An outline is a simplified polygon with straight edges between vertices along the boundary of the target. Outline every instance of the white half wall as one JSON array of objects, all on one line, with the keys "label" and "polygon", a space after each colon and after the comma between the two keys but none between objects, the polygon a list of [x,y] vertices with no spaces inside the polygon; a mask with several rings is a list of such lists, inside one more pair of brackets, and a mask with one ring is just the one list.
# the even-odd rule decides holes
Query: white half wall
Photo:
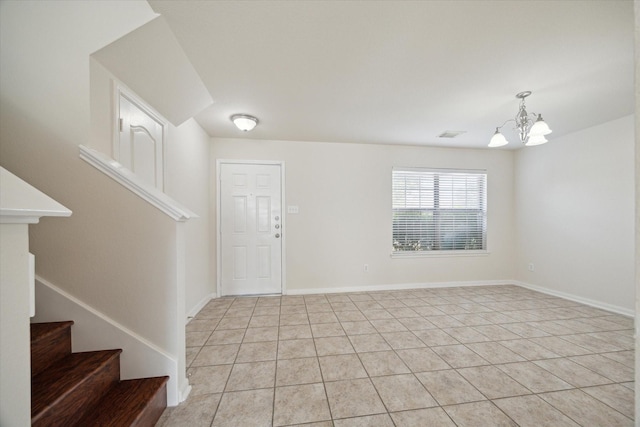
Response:
[{"label": "white half wall", "polygon": [[[63,223],[45,219],[30,229],[30,247],[36,256],[36,273],[69,295],[131,331],[178,361],[178,370],[166,373],[177,377],[177,389],[184,389],[188,383],[184,367],[185,282],[187,277],[186,230],[161,212],[79,158],[79,146],[90,142],[90,55],[157,16],[146,1],[126,1],[4,1],[0,2],[0,109],[0,161],[5,168],[40,189],[72,210],[74,215]],[[192,173],[188,163],[178,170],[183,174]],[[171,184],[176,192],[183,192],[182,184]]]},{"label": "white half wall", "polygon": [[169,375],[170,379],[167,386],[167,398],[169,406],[174,406],[185,399],[191,389],[188,383],[178,384],[179,361],[139,335],[75,298],[41,278],[36,278],[36,315],[31,321],[38,322],[46,322],[65,321],[71,319],[75,322],[72,328],[72,351],[77,352],[113,349],[122,349],[120,356],[120,378],[123,380],[142,377],[162,376]]},{"label": "white half wall", "polygon": [[215,270],[215,261],[210,249],[210,233],[216,228],[211,226],[213,220],[210,213],[209,172],[210,138],[193,118],[177,127],[170,125],[167,145],[165,149],[165,193],[197,213],[198,217],[185,222],[185,311],[187,315],[195,310],[203,300],[208,300],[215,291],[215,283],[213,279]]},{"label": "white half wall", "polygon": [[[542,146],[520,149],[516,155],[515,162],[517,254],[516,263],[516,279],[539,289],[599,302],[622,309],[629,313],[634,311],[634,122],[633,115],[557,138]],[[528,268],[533,263],[533,272]]]},{"label": "white half wall", "polygon": [[18,426],[29,425],[31,420],[31,380],[29,326],[29,265],[28,223],[18,224],[0,223],[0,301],[0,426]]},{"label": "white half wall", "polygon": [[[484,282],[514,279],[513,205],[514,201],[513,170],[513,152],[499,151],[363,144],[227,139],[213,139],[211,167],[213,177],[216,159],[281,160],[286,163],[286,205],[299,207],[299,214],[286,214],[282,234],[286,241],[286,290],[290,293],[304,293],[310,290],[339,291],[346,289],[374,289],[380,285],[398,285],[457,282]],[[471,169],[486,169],[488,174],[488,254],[476,256],[434,256],[407,258],[391,258],[392,240],[391,174],[393,166]],[[368,264],[370,271],[364,272],[364,264]]]},{"label": "white half wall", "polygon": [[[186,302],[185,310],[187,314],[192,313],[205,299],[205,303],[215,291],[215,284],[211,277],[215,277],[215,263],[210,251],[210,215],[209,172],[210,138],[194,119],[190,119],[178,126],[168,123],[164,149],[164,193],[198,215],[185,223],[185,247],[186,251],[185,262],[186,280],[185,284]],[[128,82],[123,82],[92,57],[90,62],[91,78],[91,138],[87,145],[111,158],[112,152],[114,121],[111,110],[114,83],[126,87]],[[124,36],[120,41],[126,41],[129,36]],[[155,104],[146,104],[155,109]],[[146,99],[140,98],[146,103]]]}]

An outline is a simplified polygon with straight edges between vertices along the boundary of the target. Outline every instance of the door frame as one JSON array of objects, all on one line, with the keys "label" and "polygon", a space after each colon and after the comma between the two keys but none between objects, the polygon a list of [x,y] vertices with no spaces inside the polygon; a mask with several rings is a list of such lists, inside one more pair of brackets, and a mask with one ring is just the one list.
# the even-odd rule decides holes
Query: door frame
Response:
[{"label": "door frame", "polygon": [[221,231],[221,168],[223,164],[267,165],[275,165],[280,166],[281,215],[281,277],[281,294],[286,296],[286,230],[285,175],[285,161],[259,160],[218,159],[216,160],[216,275],[217,279],[216,288],[216,297],[221,297],[222,265]]}]

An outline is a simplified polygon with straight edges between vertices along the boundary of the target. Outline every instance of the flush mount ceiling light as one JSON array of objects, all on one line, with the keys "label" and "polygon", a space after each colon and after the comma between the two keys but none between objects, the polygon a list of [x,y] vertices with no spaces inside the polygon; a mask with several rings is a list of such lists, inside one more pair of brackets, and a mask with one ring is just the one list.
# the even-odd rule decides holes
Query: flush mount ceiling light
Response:
[{"label": "flush mount ceiling light", "polygon": [[235,114],[230,117],[231,120],[239,130],[247,132],[252,130],[259,122],[257,118],[250,115],[242,114]]},{"label": "flush mount ceiling light", "polygon": [[501,126],[496,128],[495,132],[489,143],[488,147],[500,147],[509,143],[500,131],[500,129],[510,122],[515,122],[515,127],[518,132],[521,142],[528,146],[540,145],[549,141],[544,136],[553,132],[542,118],[541,114],[527,113],[525,105],[525,98],[532,94],[531,90],[517,93],[516,98],[520,99],[519,111],[514,119],[509,119]]}]

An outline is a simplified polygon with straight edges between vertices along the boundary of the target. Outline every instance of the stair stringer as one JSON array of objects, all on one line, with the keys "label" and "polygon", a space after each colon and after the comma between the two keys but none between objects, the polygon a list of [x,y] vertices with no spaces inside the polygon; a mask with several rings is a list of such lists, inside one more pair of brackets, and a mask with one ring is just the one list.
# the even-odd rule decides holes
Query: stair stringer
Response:
[{"label": "stair stringer", "polygon": [[169,376],[167,387],[167,406],[176,406],[187,398],[191,388],[184,372],[180,372],[178,357],[173,356],[117,322],[74,297],[42,278],[36,275],[36,316],[32,318],[32,322],[53,322],[74,319],[72,351],[78,352],[117,348],[123,349],[120,358],[121,380],[146,377]]}]

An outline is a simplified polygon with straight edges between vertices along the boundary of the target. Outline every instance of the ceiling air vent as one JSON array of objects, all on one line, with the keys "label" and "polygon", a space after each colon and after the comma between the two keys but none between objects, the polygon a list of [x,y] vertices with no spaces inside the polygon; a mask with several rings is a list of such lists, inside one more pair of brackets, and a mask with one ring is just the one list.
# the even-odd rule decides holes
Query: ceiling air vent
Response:
[{"label": "ceiling air vent", "polygon": [[452,131],[448,130],[446,131],[445,131],[438,136],[440,138],[454,138],[464,133],[466,133],[466,131]]}]

